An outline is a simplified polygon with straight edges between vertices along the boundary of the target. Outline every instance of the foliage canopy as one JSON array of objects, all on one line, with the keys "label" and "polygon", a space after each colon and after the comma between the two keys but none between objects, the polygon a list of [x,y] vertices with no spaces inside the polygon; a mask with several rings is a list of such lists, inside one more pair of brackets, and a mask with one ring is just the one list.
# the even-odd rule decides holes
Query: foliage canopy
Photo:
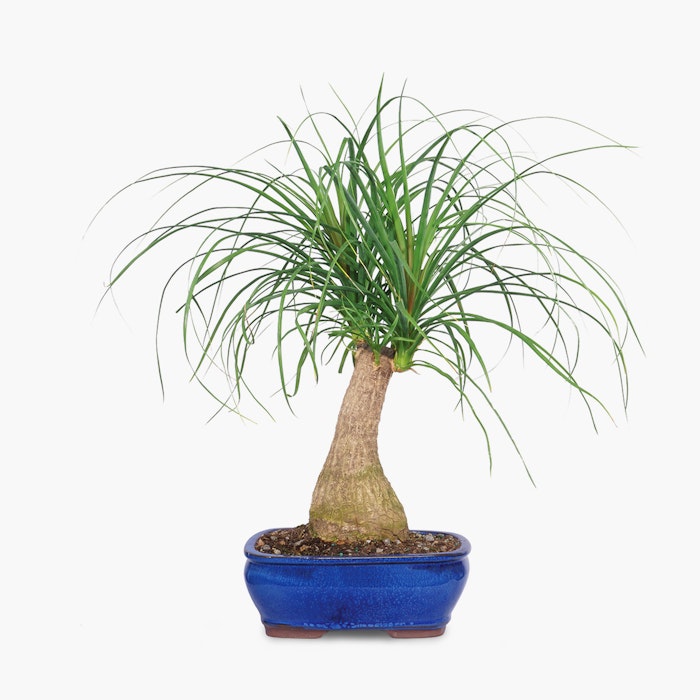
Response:
[{"label": "foliage canopy", "polygon": [[[143,257],[176,235],[194,237],[193,252],[176,271],[187,270],[188,280],[181,310],[184,345],[195,376],[224,406],[236,408],[243,392],[255,393],[246,380],[247,358],[262,330],[274,333],[279,384],[287,400],[298,391],[304,367],[317,372],[320,363],[335,359],[341,366],[356,343],[366,342],[376,353],[390,347],[397,372],[420,366],[435,371],[452,385],[463,407],[469,407],[489,439],[476,404],[488,405],[508,431],[488,397],[492,361],[480,341],[482,327],[498,331],[533,354],[580,395],[590,409],[602,403],[574,377],[579,358],[581,321],[598,330],[610,347],[626,405],[628,376],[622,349],[632,325],[617,286],[603,268],[553,232],[539,227],[525,212],[522,195],[538,178],[552,177],[592,195],[587,188],[554,168],[557,161],[580,152],[625,147],[575,123],[561,120],[597,137],[596,143],[538,159],[515,149],[509,140],[522,120],[502,122],[484,113],[463,110],[437,114],[405,93],[385,98],[380,85],[376,98],[358,120],[339,98],[339,114],[309,111],[297,130],[280,121],[286,138],[265,148],[285,147],[296,165],[287,172],[270,165],[267,171],[217,167],[179,167],[153,171],[132,184],[159,181],[186,187],[174,200],[178,205],[211,184],[226,184],[237,203],[205,208],[166,224],[164,218],[132,242],[119,257],[110,281],[111,288]],[[229,395],[221,396],[208,385],[206,374],[213,363],[229,380]]]}]

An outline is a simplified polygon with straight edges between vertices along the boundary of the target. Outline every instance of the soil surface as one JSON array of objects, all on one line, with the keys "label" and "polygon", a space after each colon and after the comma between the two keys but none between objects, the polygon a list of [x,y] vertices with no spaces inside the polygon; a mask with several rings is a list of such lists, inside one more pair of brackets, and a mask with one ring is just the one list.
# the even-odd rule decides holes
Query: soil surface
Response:
[{"label": "soil surface", "polygon": [[437,532],[425,533],[411,531],[405,540],[365,540],[349,542],[326,542],[309,534],[308,527],[305,523],[294,528],[278,529],[265,534],[257,540],[255,547],[260,552],[293,556],[385,556],[395,554],[425,554],[452,551],[459,548],[461,542],[454,536]]}]

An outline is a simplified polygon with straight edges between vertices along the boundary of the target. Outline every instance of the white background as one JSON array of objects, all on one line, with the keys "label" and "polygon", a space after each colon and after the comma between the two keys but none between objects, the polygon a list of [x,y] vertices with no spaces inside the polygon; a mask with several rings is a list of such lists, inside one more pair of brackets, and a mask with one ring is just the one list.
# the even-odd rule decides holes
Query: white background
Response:
[{"label": "white background", "polygon": [[[435,697],[451,692],[481,700],[499,698],[547,699],[698,698],[698,417],[697,326],[698,176],[697,39],[686,2],[431,2],[150,2],[14,4],[1,20],[2,390],[0,505],[0,696],[7,700],[279,697]],[[382,72],[394,91],[403,83],[435,109],[473,107],[507,118],[549,113],[578,120],[640,149],[634,154],[610,154],[585,161],[577,175],[604,196],[630,234],[597,213],[591,251],[619,280],[647,353],[629,350],[632,397],[627,420],[616,405],[617,427],[603,420],[597,436],[556,381],[540,386],[533,369],[498,380],[496,395],[537,479],[533,489],[511,452],[501,449],[491,478],[476,431],[455,414],[437,377],[397,377],[390,388],[381,433],[383,464],[406,507],[412,527],[456,530],[473,541],[472,574],[444,637],[402,641],[375,634],[330,634],[318,641],[268,639],[244,587],[242,545],[260,528],[304,523],[310,493],[330,440],[334,417],[347,378],[328,371],[297,405],[297,413],[247,427],[226,415],[207,424],[213,405],[187,378],[177,344],[166,350],[166,400],[161,400],[153,351],[153,327],[160,277],[138,272],[118,297],[124,321],[110,302],[92,319],[113,255],[137,232],[148,203],[133,195],[106,213],[84,238],[92,214],[115,190],[155,167],[195,163],[229,165],[254,148],[282,135],[275,116],[301,117],[300,85],[315,105],[330,106],[330,82],[356,107],[370,101]]]}]

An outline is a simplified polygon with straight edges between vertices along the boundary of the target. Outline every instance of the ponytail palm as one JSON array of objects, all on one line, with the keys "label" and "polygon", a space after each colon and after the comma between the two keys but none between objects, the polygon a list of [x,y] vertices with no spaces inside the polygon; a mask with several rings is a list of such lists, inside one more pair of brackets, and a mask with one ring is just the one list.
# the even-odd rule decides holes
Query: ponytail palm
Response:
[{"label": "ponytail palm", "polygon": [[[137,261],[176,236],[193,240],[192,252],[177,270],[188,274],[181,310],[184,345],[195,376],[222,406],[237,410],[244,393],[260,399],[251,380],[249,356],[262,332],[273,335],[279,387],[287,401],[298,391],[305,369],[316,375],[321,362],[352,360],[354,368],[329,453],[313,494],[309,523],[313,533],[327,540],[405,536],[408,527],[403,508],[383,473],[377,450],[377,431],[385,393],[392,375],[415,367],[434,371],[450,383],[459,402],[478,421],[490,450],[490,436],[482,412],[491,412],[512,442],[511,435],[489,398],[494,332],[524,348],[579,395],[591,413],[603,403],[574,377],[579,357],[580,326],[584,323],[599,333],[608,344],[620,383],[623,402],[627,401],[627,375],[622,346],[632,325],[617,288],[607,272],[556,233],[537,226],[525,211],[524,201],[540,178],[550,177],[589,192],[555,168],[558,160],[580,152],[621,146],[596,134],[596,144],[538,159],[518,153],[508,142],[518,122],[502,123],[475,111],[436,114],[405,94],[384,98],[381,87],[371,108],[357,122],[341,101],[340,115],[311,112],[295,131],[282,120],[283,146],[293,164],[289,170],[204,167],[171,168],[150,173],[133,184],[155,181],[186,187],[156,225],[133,242],[120,257],[109,286],[116,284]],[[234,199],[221,206],[201,209],[185,217],[173,216],[182,204],[217,184],[225,186]],[[229,383],[223,394],[209,383],[211,367],[219,368]]]}]

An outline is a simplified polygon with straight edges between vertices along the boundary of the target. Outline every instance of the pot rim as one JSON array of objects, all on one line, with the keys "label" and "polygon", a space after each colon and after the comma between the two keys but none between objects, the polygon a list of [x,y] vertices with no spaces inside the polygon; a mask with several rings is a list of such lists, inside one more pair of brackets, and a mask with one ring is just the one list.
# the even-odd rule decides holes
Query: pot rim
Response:
[{"label": "pot rim", "polygon": [[258,532],[249,538],[244,547],[244,552],[247,559],[272,564],[294,564],[301,565],[311,563],[325,565],[363,565],[421,563],[433,563],[465,559],[471,550],[471,545],[468,539],[460,534],[444,530],[412,530],[422,534],[441,534],[454,536],[461,542],[461,546],[455,550],[444,552],[436,552],[408,554],[399,554],[368,556],[342,556],[290,555],[261,552],[255,549],[255,544],[262,535],[272,531],[287,528],[279,527],[265,529]]}]

